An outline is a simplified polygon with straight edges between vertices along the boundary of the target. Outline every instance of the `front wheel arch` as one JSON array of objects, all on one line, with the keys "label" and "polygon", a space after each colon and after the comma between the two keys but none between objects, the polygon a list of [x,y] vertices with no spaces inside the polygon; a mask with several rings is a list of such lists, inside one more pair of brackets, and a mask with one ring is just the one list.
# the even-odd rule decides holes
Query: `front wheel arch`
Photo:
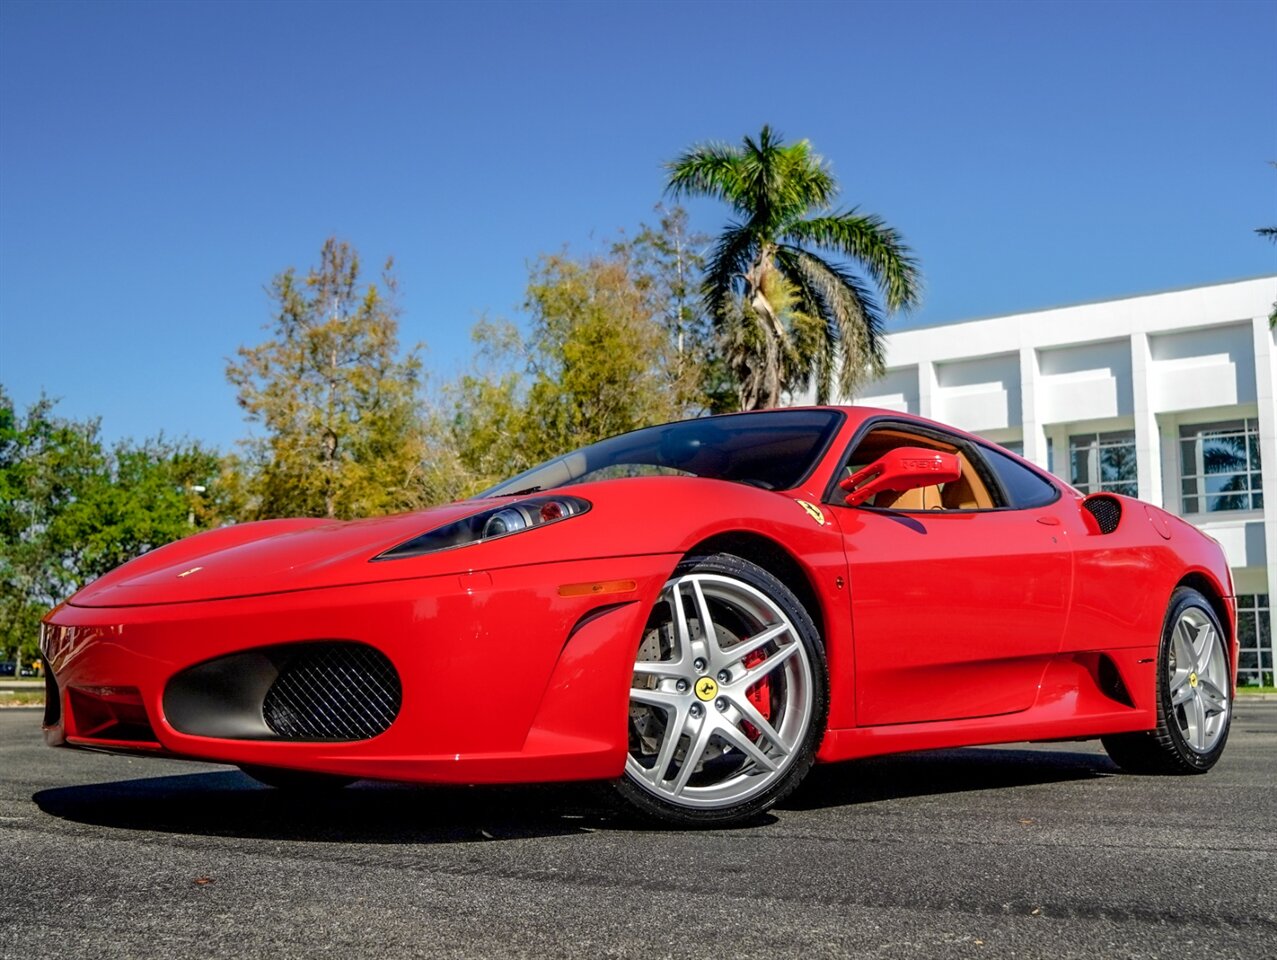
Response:
[{"label": "front wheel arch", "polygon": [[730,554],[754,564],[772,575],[794,594],[811,618],[821,638],[828,638],[826,613],[817,593],[810,572],[780,543],[763,535],[747,531],[731,531],[714,535],[700,542],[687,551],[682,559],[719,554]]}]

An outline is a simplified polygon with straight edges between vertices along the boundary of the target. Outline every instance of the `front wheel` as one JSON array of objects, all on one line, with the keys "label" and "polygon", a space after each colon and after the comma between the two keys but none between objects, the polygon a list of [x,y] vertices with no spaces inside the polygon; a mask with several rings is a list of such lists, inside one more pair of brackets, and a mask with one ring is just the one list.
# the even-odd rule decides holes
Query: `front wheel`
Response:
[{"label": "front wheel", "polygon": [[823,645],[811,617],[791,591],[767,571],[739,557],[721,554],[684,560],[666,584],[650,616],[639,645],[630,694],[629,749],[625,773],[616,788],[629,806],[649,817],[682,826],[727,825],[757,816],[793,790],[809,769],[825,728],[828,700],[827,669]]},{"label": "front wheel", "polygon": [[1157,679],[1157,727],[1152,731],[1106,736],[1101,741],[1112,760],[1128,772],[1168,774],[1203,773],[1215,765],[1225,748],[1231,720],[1231,674],[1224,631],[1209,602],[1196,590],[1181,586],[1172,596],[1159,649]]}]

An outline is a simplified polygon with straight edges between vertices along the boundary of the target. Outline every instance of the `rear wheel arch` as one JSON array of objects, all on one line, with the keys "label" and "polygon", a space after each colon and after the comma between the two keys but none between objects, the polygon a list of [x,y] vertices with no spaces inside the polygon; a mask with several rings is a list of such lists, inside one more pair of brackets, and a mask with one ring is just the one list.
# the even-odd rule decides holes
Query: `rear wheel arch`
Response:
[{"label": "rear wheel arch", "polygon": [[[1224,592],[1215,579],[1199,571],[1194,571],[1181,578],[1172,589],[1171,596],[1183,586],[1196,590],[1207,600],[1224,630],[1226,642],[1230,650],[1234,639],[1234,624],[1229,616],[1227,607],[1223,599]],[[1169,604],[1170,597],[1166,600]]]},{"label": "rear wheel arch", "polygon": [[685,553],[684,559],[696,556],[708,556],[720,553],[731,554],[754,563],[782,582],[797,598],[813,621],[820,636],[827,639],[826,612],[807,569],[783,546],[770,538],[748,531],[731,531],[715,535],[696,544]]}]

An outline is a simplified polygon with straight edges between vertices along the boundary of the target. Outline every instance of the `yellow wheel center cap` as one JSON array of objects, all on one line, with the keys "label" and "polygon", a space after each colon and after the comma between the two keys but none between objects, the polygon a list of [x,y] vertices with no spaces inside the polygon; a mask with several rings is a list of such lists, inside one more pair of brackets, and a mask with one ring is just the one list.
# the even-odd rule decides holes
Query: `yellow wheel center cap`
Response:
[{"label": "yellow wheel center cap", "polygon": [[1189,678],[1189,682],[1192,687],[1197,687],[1198,683],[1198,675],[1195,673],[1190,673]]},{"label": "yellow wheel center cap", "polygon": [[697,696],[701,701],[707,702],[715,698],[718,691],[718,684],[713,678],[706,676],[696,681],[694,689]]}]

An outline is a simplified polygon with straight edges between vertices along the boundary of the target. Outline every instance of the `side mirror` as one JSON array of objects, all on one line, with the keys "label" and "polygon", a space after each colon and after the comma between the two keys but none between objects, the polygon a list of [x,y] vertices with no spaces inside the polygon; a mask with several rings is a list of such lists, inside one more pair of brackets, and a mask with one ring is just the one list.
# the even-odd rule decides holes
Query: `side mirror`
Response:
[{"label": "side mirror", "polygon": [[852,506],[863,504],[881,491],[900,492],[955,481],[961,477],[961,468],[957,455],[918,447],[899,447],[888,452],[876,461],[840,482],[840,489],[847,491],[846,504]]}]

